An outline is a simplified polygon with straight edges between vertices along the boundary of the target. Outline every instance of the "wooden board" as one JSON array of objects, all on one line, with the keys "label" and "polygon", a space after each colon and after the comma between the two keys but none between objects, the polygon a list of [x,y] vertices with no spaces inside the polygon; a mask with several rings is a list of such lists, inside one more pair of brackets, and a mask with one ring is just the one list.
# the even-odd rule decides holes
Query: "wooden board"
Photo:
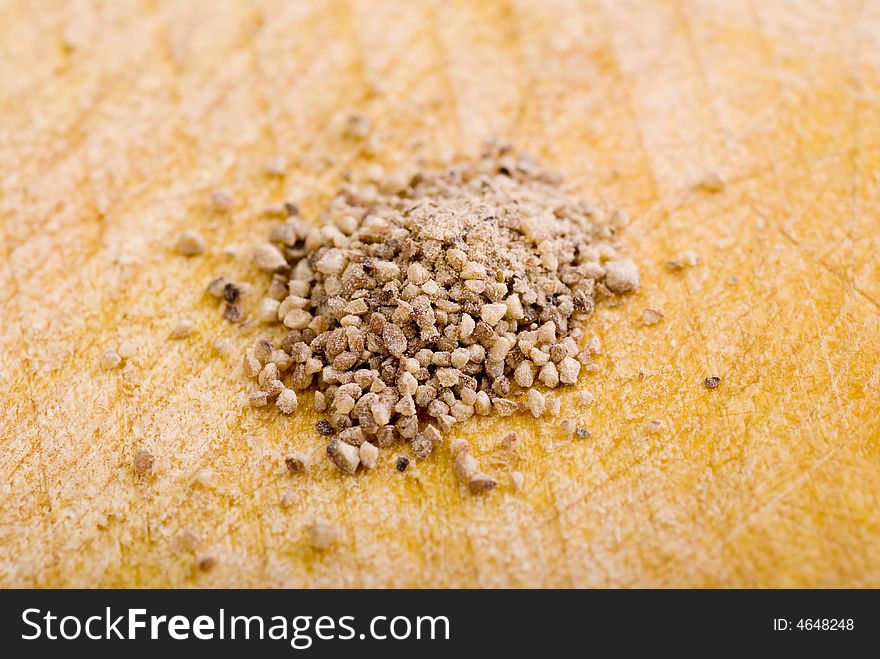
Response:
[{"label": "wooden board", "polygon": [[[875,2],[582,1],[384,2],[114,1],[79,3],[11,1],[0,4],[0,211],[2,226],[0,366],[0,586],[880,586],[880,265],[880,5]],[[622,241],[642,269],[643,289],[621,306],[598,308],[589,330],[602,340],[601,370],[563,395],[563,411],[593,430],[589,441],[572,441],[553,423],[519,418],[468,421],[460,431],[485,453],[511,429],[524,439],[525,491],[469,497],[455,483],[446,449],[403,476],[392,469],[390,452],[377,472],[342,478],[324,460],[311,411],[292,420],[248,408],[238,358],[215,355],[214,339],[231,338],[236,356],[258,331],[232,329],[201,290],[215,273],[256,277],[246,257],[267,226],[257,213],[268,202],[291,197],[313,218],[348,171],[475,151],[487,133],[509,138],[562,172],[580,195],[632,215]],[[318,553],[305,540],[302,528],[319,518],[340,525],[344,540],[337,549]],[[182,229],[198,228],[212,243],[206,256],[188,261],[172,251]],[[355,111],[371,117],[376,137],[368,153],[344,135],[345,119]],[[100,355],[123,340],[135,342],[138,355],[109,373],[99,367]],[[310,453],[318,466],[306,477],[289,477],[280,458],[294,448]],[[130,458],[142,446],[157,456],[154,478],[135,479]],[[687,248],[700,253],[701,265],[671,274],[664,263]],[[284,180],[266,178],[262,167],[275,153],[286,156],[291,170]],[[236,203],[226,216],[211,210],[209,192],[228,189]],[[170,341],[170,330],[184,317],[198,327],[190,340]],[[645,306],[663,308],[665,321],[647,329],[638,321]],[[203,541],[196,553],[180,547],[187,529]],[[698,186],[715,173],[727,181],[718,193]],[[213,571],[193,567],[203,555],[218,559]],[[712,374],[724,379],[712,392],[701,381]],[[666,423],[659,434],[645,430],[651,418]],[[581,389],[596,396],[592,406],[578,403]]]}]

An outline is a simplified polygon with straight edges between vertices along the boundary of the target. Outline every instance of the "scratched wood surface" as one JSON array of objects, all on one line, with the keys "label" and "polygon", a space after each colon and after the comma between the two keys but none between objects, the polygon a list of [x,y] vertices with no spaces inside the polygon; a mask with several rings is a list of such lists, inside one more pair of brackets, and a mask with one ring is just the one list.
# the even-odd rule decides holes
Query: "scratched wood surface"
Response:
[{"label": "scratched wood surface", "polygon": [[[728,1],[724,0],[439,2],[50,1],[6,0],[0,4],[0,309],[0,586],[880,586],[880,264],[880,2]],[[572,442],[556,425],[523,418],[471,420],[460,431],[485,455],[504,432],[518,431],[526,489],[470,498],[455,483],[446,449],[403,476],[392,469],[390,451],[377,472],[342,478],[324,460],[311,411],[291,420],[247,407],[237,353],[257,332],[226,325],[201,289],[217,273],[257,278],[246,256],[267,226],[257,213],[269,201],[293,198],[312,219],[347,172],[475,151],[488,133],[511,139],[563,173],[578,194],[632,215],[622,242],[642,269],[643,289],[620,306],[598,308],[588,331],[602,339],[601,370],[562,395],[564,412],[592,430],[592,439]],[[320,518],[340,526],[342,543],[325,553],[310,548],[302,528]],[[212,245],[206,256],[185,260],[172,250],[183,228],[200,230]],[[280,458],[293,448],[311,453],[317,467],[305,477],[289,477]],[[372,118],[369,148],[344,137],[345,118],[354,111]],[[100,354],[130,339],[138,353],[114,371],[100,369]],[[142,446],[157,456],[154,476],[139,480],[131,471],[131,455]],[[701,254],[699,266],[670,274],[665,261],[688,248]],[[219,187],[234,195],[228,214],[212,211],[208,193]],[[267,179],[262,166],[277,153],[287,157],[285,178]],[[169,341],[170,329],[186,317],[198,328],[188,340]],[[638,320],[646,305],[663,309],[665,321],[647,329]],[[224,359],[211,349],[221,336],[232,340],[234,355]],[[717,192],[698,185],[715,174],[727,181]],[[701,385],[710,374],[724,378],[715,391]],[[212,571],[194,567],[206,555],[218,560]],[[193,552],[182,539],[188,531],[202,542]],[[651,418],[666,423],[656,435],[645,430]],[[596,396],[592,406],[579,403],[580,389]]]}]

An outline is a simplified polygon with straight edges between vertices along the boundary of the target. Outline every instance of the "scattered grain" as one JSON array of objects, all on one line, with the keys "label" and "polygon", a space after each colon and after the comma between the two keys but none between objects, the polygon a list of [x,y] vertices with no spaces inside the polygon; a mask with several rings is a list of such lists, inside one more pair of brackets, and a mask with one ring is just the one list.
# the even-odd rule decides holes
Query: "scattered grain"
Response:
[{"label": "scattered grain", "polygon": [[197,566],[199,570],[204,571],[209,571],[216,567],[218,560],[213,556],[205,556],[200,558],[197,562]]},{"label": "scattered grain", "polygon": [[226,320],[232,323],[238,323],[243,321],[243,315],[240,307],[235,304],[227,304],[224,307],[223,315]]},{"label": "scattered grain", "polygon": [[376,446],[368,442],[365,442],[359,446],[359,456],[361,464],[363,465],[365,469],[373,469],[378,465],[379,450]]},{"label": "scattered grain", "polygon": [[173,339],[183,339],[192,335],[194,331],[194,326],[192,322],[188,320],[183,320],[176,325],[172,331],[170,337]]},{"label": "scattered grain", "polygon": [[607,288],[613,293],[621,294],[633,291],[639,288],[640,282],[639,272],[637,266],[629,259],[610,261],[605,264],[605,278],[604,282]]},{"label": "scattered grain", "polygon": [[465,447],[457,452],[454,456],[453,470],[457,478],[466,485],[470,480],[478,471],[478,462],[471,456],[467,447]]},{"label": "scattered grain", "polygon": [[188,257],[200,255],[206,251],[207,247],[207,242],[201,234],[194,230],[186,230],[178,237],[177,249],[180,254]]},{"label": "scattered grain", "polygon": [[649,433],[656,433],[661,431],[664,427],[664,423],[662,420],[655,419],[649,420],[646,424],[646,428]]},{"label": "scattered grain", "polygon": [[726,182],[722,176],[716,171],[711,171],[706,174],[694,187],[705,192],[713,194],[722,192],[726,186]]},{"label": "scattered grain", "polygon": [[468,489],[473,494],[477,494],[487,492],[493,490],[497,485],[497,481],[489,475],[482,473],[477,473],[470,477],[468,481]]},{"label": "scattered grain", "polygon": [[544,412],[546,403],[543,395],[535,389],[530,389],[528,393],[528,408],[534,418],[538,418],[542,416]]},{"label": "scattered grain", "polygon": [[555,364],[551,361],[544,364],[540,371],[539,376],[540,382],[549,388],[555,388],[559,383],[559,374]]},{"label": "scattered grain", "polygon": [[153,469],[155,462],[154,456],[147,449],[138,449],[133,456],[132,464],[134,471],[140,474],[144,474],[151,471]]},{"label": "scattered grain", "polygon": [[353,474],[360,463],[360,460],[358,448],[335,438],[329,442],[327,449],[327,454],[331,462],[342,472],[348,474]]},{"label": "scattered grain", "polygon": [[308,471],[308,462],[304,455],[297,453],[293,453],[286,456],[284,459],[285,464],[289,472],[294,473],[304,473]]},{"label": "scattered grain", "polygon": [[646,326],[654,325],[660,322],[664,319],[664,313],[658,309],[650,308],[645,308],[642,313],[642,323]]},{"label": "scattered grain", "polygon": [[256,317],[263,323],[271,323],[277,321],[280,302],[267,296],[266,298],[261,299]]},{"label": "scattered grain", "polygon": [[571,357],[566,357],[561,360],[558,366],[559,381],[565,385],[572,385],[576,383],[582,365],[575,359]]},{"label": "scattered grain", "polygon": [[254,253],[254,261],[259,268],[267,272],[274,272],[283,269],[287,267],[287,260],[278,248],[270,243],[264,243],[255,248]]},{"label": "scattered grain", "polygon": [[282,414],[288,415],[294,413],[298,406],[298,401],[296,393],[292,390],[284,387],[278,395],[276,402],[276,406]]},{"label": "scattered grain", "polygon": [[[501,416],[508,416],[517,411],[518,407],[517,402],[504,398],[495,398],[492,402],[492,404],[495,408],[497,413]],[[539,393],[533,389],[529,391],[531,398],[531,392]]]},{"label": "scattered grain", "polygon": [[[282,393],[286,391],[283,383],[277,379],[272,379],[265,381],[261,388],[267,395],[271,399],[280,399]],[[289,400],[285,400],[280,403],[276,400],[279,410],[286,414],[290,412],[283,411],[289,407]],[[295,411],[295,404],[293,408]]]},{"label": "scattered grain", "polygon": [[214,297],[222,297],[226,288],[230,283],[227,278],[222,276],[214,279],[207,285],[207,292]]},{"label": "scattered grain", "polygon": [[248,402],[252,407],[259,408],[265,407],[268,405],[269,397],[267,393],[263,391],[258,391],[250,394],[248,398]]},{"label": "scattered grain", "polygon": [[260,374],[262,367],[261,363],[256,357],[252,349],[243,354],[242,367],[243,373],[250,378],[255,378]]},{"label": "scattered grain", "polygon": [[667,267],[672,271],[680,270],[686,267],[693,267],[699,264],[700,260],[698,253],[692,250],[686,250],[674,259],[667,261]]}]

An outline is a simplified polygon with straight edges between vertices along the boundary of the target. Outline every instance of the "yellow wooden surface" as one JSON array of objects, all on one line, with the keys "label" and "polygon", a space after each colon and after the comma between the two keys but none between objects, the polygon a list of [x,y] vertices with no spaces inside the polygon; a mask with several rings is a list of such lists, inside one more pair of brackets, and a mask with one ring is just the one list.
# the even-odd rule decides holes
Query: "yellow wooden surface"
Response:
[{"label": "yellow wooden surface", "polygon": [[[158,1],[42,2],[0,2],[0,309],[0,586],[880,586],[880,218],[880,2],[688,1],[333,2]],[[571,442],[555,425],[522,418],[470,420],[461,430],[484,454],[510,429],[524,438],[525,491],[468,497],[454,481],[447,448],[406,476],[395,472],[388,451],[378,472],[343,478],[325,462],[311,411],[292,420],[246,407],[238,356],[223,359],[212,352],[214,338],[229,337],[236,353],[256,335],[227,325],[201,290],[217,272],[258,279],[246,257],[267,226],[256,212],[269,201],[292,197],[312,219],[346,172],[474,150],[489,133],[509,138],[563,173],[581,195],[633,215],[623,237],[627,253],[641,265],[644,288],[620,307],[600,307],[589,327],[603,342],[600,373],[585,376],[579,387],[596,395],[592,406],[579,406],[577,390],[563,393],[564,411],[592,429],[592,440]],[[342,545],[322,554],[308,547],[302,528],[320,518],[342,527]],[[212,243],[208,255],[185,261],[171,249],[182,228],[198,228]],[[371,116],[377,138],[366,155],[342,130],[352,111]],[[137,344],[138,355],[110,373],[99,368],[99,356],[125,338]],[[289,477],[280,458],[293,447],[311,453],[318,467],[305,477]],[[157,457],[156,475],[145,482],[134,478],[129,461],[139,446]],[[700,252],[701,265],[672,275],[664,262],[686,248]],[[208,193],[219,186],[233,193],[235,206],[225,217],[211,210]],[[283,181],[267,179],[261,168],[274,154],[286,155],[291,171]],[[198,326],[192,339],[170,342],[169,331],[184,317]],[[665,322],[643,329],[638,318],[647,305],[663,308]],[[694,186],[714,172],[728,181],[717,194]],[[195,554],[179,546],[186,529],[204,541]],[[211,572],[193,569],[205,554],[219,560]],[[712,392],[700,383],[715,373],[724,381]],[[665,421],[662,433],[646,433],[649,419]]]}]

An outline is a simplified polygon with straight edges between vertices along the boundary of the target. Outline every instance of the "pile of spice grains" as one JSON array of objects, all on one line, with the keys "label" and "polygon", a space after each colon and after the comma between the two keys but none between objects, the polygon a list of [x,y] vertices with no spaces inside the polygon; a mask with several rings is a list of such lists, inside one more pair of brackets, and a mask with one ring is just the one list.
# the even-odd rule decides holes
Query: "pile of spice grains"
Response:
[{"label": "pile of spice grains", "polygon": [[[596,297],[622,295],[639,287],[639,272],[632,261],[617,258],[614,242],[622,215],[605,213],[564,193],[557,176],[541,170],[531,159],[502,145],[489,147],[479,160],[409,176],[376,177],[370,185],[345,185],[328,206],[319,227],[304,222],[293,204],[285,206],[287,218],[275,227],[253,256],[258,267],[271,276],[268,296],[260,301],[258,317],[269,325],[283,325],[287,333],[277,346],[263,337],[243,356],[243,371],[259,388],[250,395],[250,403],[258,408],[273,404],[283,414],[293,414],[298,408],[297,392],[314,391],[314,409],[324,415],[316,430],[326,438],[328,459],[344,474],[376,466],[380,450],[405,441],[416,459],[426,459],[451,429],[475,415],[510,415],[522,409],[536,417],[559,412],[559,400],[546,392],[576,382],[583,366],[592,364],[590,349],[581,349],[583,321],[592,313]],[[494,480],[482,473],[461,440],[452,445],[456,472],[475,492],[494,487]],[[221,278],[210,284],[209,292],[226,300],[226,316],[240,321],[236,285]],[[291,455],[287,466],[294,471],[303,466]],[[399,457],[396,468],[405,470],[409,458]]]}]

